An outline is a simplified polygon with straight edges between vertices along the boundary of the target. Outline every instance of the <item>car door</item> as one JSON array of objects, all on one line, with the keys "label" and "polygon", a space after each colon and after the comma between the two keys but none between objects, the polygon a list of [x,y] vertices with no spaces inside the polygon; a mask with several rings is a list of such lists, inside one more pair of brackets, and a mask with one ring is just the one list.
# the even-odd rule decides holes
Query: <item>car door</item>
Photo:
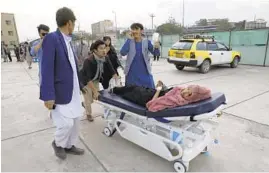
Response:
[{"label": "car door", "polygon": [[199,41],[199,43],[198,41],[196,45],[195,58],[197,59],[198,63],[198,65],[202,64],[205,58],[208,58],[209,53],[208,52],[207,47],[207,43],[203,41]]},{"label": "car door", "polygon": [[210,59],[211,57],[211,63],[212,65],[221,64],[222,62],[222,58],[221,53],[222,52],[218,51],[218,47],[216,42],[207,42],[207,47],[209,54]]},{"label": "car door", "polygon": [[227,63],[231,63],[232,61],[232,53],[224,43],[219,42],[217,43],[218,49],[219,53],[220,51],[221,59],[221,63],[223,64]]}]

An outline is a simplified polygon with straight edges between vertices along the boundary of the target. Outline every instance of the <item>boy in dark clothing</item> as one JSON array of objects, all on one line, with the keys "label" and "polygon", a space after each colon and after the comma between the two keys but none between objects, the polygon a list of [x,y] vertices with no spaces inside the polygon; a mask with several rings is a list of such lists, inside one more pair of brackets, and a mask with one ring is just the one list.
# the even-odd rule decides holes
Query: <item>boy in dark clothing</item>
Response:
[{"label": "boy in dark clothing", "polygon": [[105,44],[102,40],[97,40],[91,47],[92,54],[90,54],[89,58],[85,59],[83,66],[80,72],[80,83],[84,86],[82,90],[84,98],[84,105],[86,110],[86,114],[89,121],[93,121],[91,105],[93,102],[93,100],[97,100],[99,95],[99,82],[102,82],[103,78],[104,74],[105,75],[104,71],[104,67],[105,63],[108,63],[109,70],[105,72],[113,75],[112,76],[116,78],[117,74],[114,70],[110,62],[107,57],[105,57],[106,53]]}]

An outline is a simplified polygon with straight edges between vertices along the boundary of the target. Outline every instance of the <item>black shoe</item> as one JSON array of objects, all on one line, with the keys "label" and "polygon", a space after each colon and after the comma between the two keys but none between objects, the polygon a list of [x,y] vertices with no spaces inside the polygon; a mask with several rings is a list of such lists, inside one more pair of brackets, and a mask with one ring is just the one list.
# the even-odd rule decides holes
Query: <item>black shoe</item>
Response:
[{"label": "black shoe", "polygon": [[65,148],[59,147],[57,147],[55,143],[55,141],[53,141],[52,144],[53,150],[54,148],[55,155],[59,158],[63,160],[66,159],[66,153],[64,149]]},{"label": "black shoe", "polygon": [[77,148],[74,146],[73,146],[69,149],[65,149],[65,152],[68,154],[79,155],[83,155],[84,153],[84,149]]}]

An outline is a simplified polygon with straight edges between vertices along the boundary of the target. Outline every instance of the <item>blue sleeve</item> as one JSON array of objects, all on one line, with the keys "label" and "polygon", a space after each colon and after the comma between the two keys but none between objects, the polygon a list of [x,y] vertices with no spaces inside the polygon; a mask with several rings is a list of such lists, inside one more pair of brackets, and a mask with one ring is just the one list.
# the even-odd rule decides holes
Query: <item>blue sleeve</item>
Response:
[{"label": "blue sleeve", "polygon": [[55,100],[55,96],[54,79],[54,65],[56,50],[56,43],[57,41],[54,36],[52,32],[51,34],[48,34],[44,39],[42,45],[43,52],[41,64],[41,75],[42,81],[41,79],[40,94],[40,99],[44,101],[53,100]]},{"label": "blue sleeve", "polygon": [[35,46],[39,44],[39,41],[37,41],[33,43],[32,48],[31,46],[30,54],[35,57],[37,55],[37,51],[36,53],[34,49],[35,47]]},{"label": "blue sleeve", "polygon": [[152,41],[148,41],[148,49],[151,53],[152,54],[154,55],[154,48],[151,42]]},{"label": "blue sleeve", "polygon": [[130,43],[131,40],[129,39],[127,39],[125,43],[122,48],[121,47],[120,53],[122,56],[126,56],[127,55],[129,51]]}]

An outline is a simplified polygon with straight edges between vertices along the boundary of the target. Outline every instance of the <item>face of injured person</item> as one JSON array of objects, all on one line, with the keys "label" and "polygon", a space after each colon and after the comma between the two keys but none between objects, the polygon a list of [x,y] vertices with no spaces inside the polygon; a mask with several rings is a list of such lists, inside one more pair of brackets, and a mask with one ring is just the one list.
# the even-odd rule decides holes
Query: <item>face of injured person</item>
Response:
[{"label": "face of injured person", "polygon": [[181,92],[181,96],[186,99],[187,98],[191,96],[192,95],[192,91],[190,89],[186,88],[184,88]]},{"label": "face of injured person", "polygon": [[94,50],[94,52],[98,57],[102,58],[106,56],[106,50],[107,52],[106,47],[106,45],[104,44],[100,45],[97,47],[98,48]]}]

